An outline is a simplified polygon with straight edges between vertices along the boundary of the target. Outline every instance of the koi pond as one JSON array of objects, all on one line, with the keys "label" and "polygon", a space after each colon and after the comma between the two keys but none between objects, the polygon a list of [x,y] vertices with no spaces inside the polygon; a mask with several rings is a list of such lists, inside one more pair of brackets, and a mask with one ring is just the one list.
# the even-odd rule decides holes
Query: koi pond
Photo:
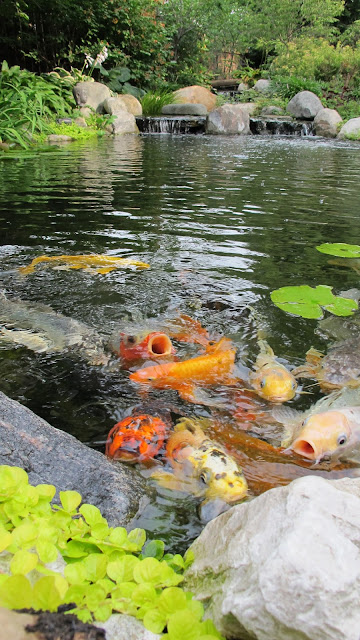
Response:
[{"label": "koi pond", "polygon": [[[215,340],[225,336],[236,345],[238,368],[251,368],[259,351],[259,337],[265,339],[288,370],[301,365],[310,346],[326,352],[327,340],[318,330],[318,322],[286,314],[271,303],[270,291],[286,285],[333,285],[335,293],[359,286],[359,274],[334,262],[314,247],[325,242],[360,243],[360,147],[357,143],[298,138],[226,137],[147,135],[118,137],[50,149],[46,152],[7,153],[0,156],[0,289],[9,297],[49,305],[56,311],[89,325],[106,340],[117,332],[136,337],[185,314],[203,326]],[[213,404],[188,402],[173,389],[154,389],[145,394],[129,378],[129,371],[142,365],[122,368],[114,356],[109,366],[94,365],[74,352],[35,352],[18,342],[0,339],[0,389],[54,425],[104,453],[107,435],[114,424],[137,409],[146,414],[216,418],[217,426],[209,435],[226,448],[242,467],[249,486],[250,497],[310,472],[332,479],[358,472],[358,468],[313,469],[305,461],[278,454],[270,445],[279,445],[278,435],[250,424],[238,424],[235,414],[239,407],[228,400],[228,389],[219,385],[210,391]],[[155,497],[136,522],[151,535],[166,540],[170,549],[184,550],[203,527],[198,516],[199,499],[180,491],[158,487]],[[90,253],[119,256],[149,263],[150,269],[127,267],[105,273],[41,265],[26,276],[17,271],[37,257]],[[321,395],[314,381],[301,381],[300,392],[286,406],[302,410],[311,406]],[[178,361],[201,354],[199,344],[173,340]]]}]

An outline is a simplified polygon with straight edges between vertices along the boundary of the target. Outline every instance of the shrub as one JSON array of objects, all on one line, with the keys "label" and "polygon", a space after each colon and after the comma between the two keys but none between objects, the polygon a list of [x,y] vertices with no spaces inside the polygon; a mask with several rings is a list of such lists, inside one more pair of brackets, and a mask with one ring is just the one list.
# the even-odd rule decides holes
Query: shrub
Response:
[{"label": "shrub", "polygon": [[173,92],[170,92],[166,90],[159,91],[145,94],[141,100],[140,99],[144,116],[156,116],[161,114],[162,109],[165,105],[170,104],[176,102]]},{"label": "shrub", "polygon": [[[143,621],[145,628],[159,634],[167,627],[166,637],[170,640],[187,637],[183,629],[190,628],[192,640],[206,636],[206,640],[218,640],[222,638],[210,620],[202,622],[204,610],[201,603],[192,599],[192,594],[177,586],[183,581],[182,572],[191,562],[191,553],[180,555],[164,554],[164,544],[161,540],[146,541],[145,531],[137,528],[128,533],[124,527],[111,528],[96,506],[81,503],[81,495],[75,491],[60,491],[61,506],[50,504],[57,489],[49,484],[29,485],[27,473],[21,468],[0,465],[0,550],[8,557],[11,575],[0,573],[0,606],[12,609],[29,608],[56,611],[61,604],[74,603],[75,607],[68,612],[76,614],[83,622],[106,621],[114,611],[129,614]],[[45,566],[58,559],[59,552],[66,562],[63,575]]]}]

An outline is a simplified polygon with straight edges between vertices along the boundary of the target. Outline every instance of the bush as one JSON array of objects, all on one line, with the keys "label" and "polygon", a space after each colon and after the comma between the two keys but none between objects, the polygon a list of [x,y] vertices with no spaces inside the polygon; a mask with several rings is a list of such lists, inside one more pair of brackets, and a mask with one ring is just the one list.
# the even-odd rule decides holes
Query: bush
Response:
[{"label": "bush", "polygon": [[311,79],[308,79],[295,76],[276,76],[271,83],[271,89],[274,94],[287,101],[292,99],[299,91],[310,91],[314,93],[319,97],[322,97],[324,84]]},{"label": "bush", "polygon": [[[75,491],[60,491],[61,506],[50,504],[57,490],[49,484],[29,485],[27,473],[23,469],[0,465],[0,552],[4,552],[9,562],[9,570],[12,575],[0,573],[0,606],[12,609],[31,608],[54,611],[63,603],[72,603],[76,606],[68,612],[75,613],[83,622],[106,621],[113,612],[126,613],[143,621],[145,628],[159,634],[167,627],[167,640],[176,640],[182,636],[184,626],[190,628],[192,640],[206,636],[208,640],[223,639],[210,620],[202,622],[204,609],[201,603],[192,599],[192,594],[177,586],[183,581],[182,572],[193,561],[189,552],[183,556],[164,553],[164,544],[161,540],[146,541],[145,531],[138,528],[128,532],[122,527],[111,528],[96,506],[81,503],[81,495]],[[58,559],[60,553],[65,561],[64,576],[46,566]]]}]

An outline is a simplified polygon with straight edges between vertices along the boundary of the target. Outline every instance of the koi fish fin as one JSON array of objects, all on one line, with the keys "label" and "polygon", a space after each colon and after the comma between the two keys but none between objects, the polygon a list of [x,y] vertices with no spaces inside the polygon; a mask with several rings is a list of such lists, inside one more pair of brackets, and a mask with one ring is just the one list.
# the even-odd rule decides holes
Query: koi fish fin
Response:
[{"label": "koi fish fin", "polygon": [[307,351],[306,356],[306,362],[314,366],[318,366],[324,356],[324,354],[318,350],[312,347]]},{"label": "koi fish fin", "polygon": [[268,358],[273,358],[275,357],[273,349],[270,346],[267,342],[267,341],[263,339],[259,339],[258,342],[260,350],[260,356],[265,356]]},{"label": "koi fish fin", "polygon": [[191,492],[191,487],[193,483],[189,481],[178,479],[173,473],[160,470],[156,470],[149,476],[153,479],[162,487],[167,489],[181,491]]},{"label": "koi fish fin", "polygon": [[301,418],[304,414],[300,412],[289,407],[285,407],[274,407],[271,411],[271,415],[278,423],[283,424],[284,428],[283,436],[281,442],[281,447],[288,447],[292,441],[294,436],[297,425],[300,423]]},{"label": "koi fish fin", "polygon": [[49,351],[53,346],[51,342],[47,340],[44,334],[33,332],[29,330],[24,330],[8,329],[3,326],[0,330],[0,341],[21,345],[37,353]]},{"label": "koi fish fin", "polygon": [[187,384],[177,388],[177,390],[181,398],[186,401],[191,403],[214,407],[217,408],[227,408],[228,404],[220,402],[208,395],[204,390],[199,388],[192,385]]}]

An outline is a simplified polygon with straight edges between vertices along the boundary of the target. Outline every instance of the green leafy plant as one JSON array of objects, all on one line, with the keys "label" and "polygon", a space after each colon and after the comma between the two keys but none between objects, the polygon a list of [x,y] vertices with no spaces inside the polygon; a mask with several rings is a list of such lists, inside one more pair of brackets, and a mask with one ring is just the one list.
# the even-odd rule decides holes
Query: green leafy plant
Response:
[{"label": "green leafy plant", "polygon": [[[163,637],[169,640],[218,640],[222,638],[211,621],[202,621],[204,606],[178,585],[183,581],[182,572],[193,561],[190,550],[184,557],[178,554],[164,554],[164,543],[159,540],[146,541],[145,530],[137,529],[128,532],[122,527],[110,527],[98,508],[89,504],[81,504],[81,495],[76,491],[59,491],[61,505],[51,504],[56,492],[55,487],[47,484],[29,485],[27,473],[19,467],[0,466],[0,551],[3,559],[8,561],[8,573],[0,573],[0,606],[12,609],[31,608],[54,611],[63,603],[74,603],[73,613],[86,622],[107,620],[113,612],[129,614],[142,621],[146,628],[156,633],[166,632]],[[48,564],[58,560],[61,555],[66,564],[62,575]]]},{"label": "green leafy plant", "polygon": [[350,299],[335,296],[332,292],[332,287],[324,285],[319,285],[314,288],[307,285],[291,286],[280,288],[271,292],[271,298],[275,305],[284,311],[309,319],[319,319],[323,317],[323,308],[336,316],[345,316],[352,315],[358,307],[357,301]]},{"label": "green leafy plant", "polygon": [[150,92],[144,95],[141,100],[142,109],[145,116],[153,116],[160,115],[163,107],[168,104],[176,102],[173,92],[170,92],[166,90],[159,91],[150,93]]}]

